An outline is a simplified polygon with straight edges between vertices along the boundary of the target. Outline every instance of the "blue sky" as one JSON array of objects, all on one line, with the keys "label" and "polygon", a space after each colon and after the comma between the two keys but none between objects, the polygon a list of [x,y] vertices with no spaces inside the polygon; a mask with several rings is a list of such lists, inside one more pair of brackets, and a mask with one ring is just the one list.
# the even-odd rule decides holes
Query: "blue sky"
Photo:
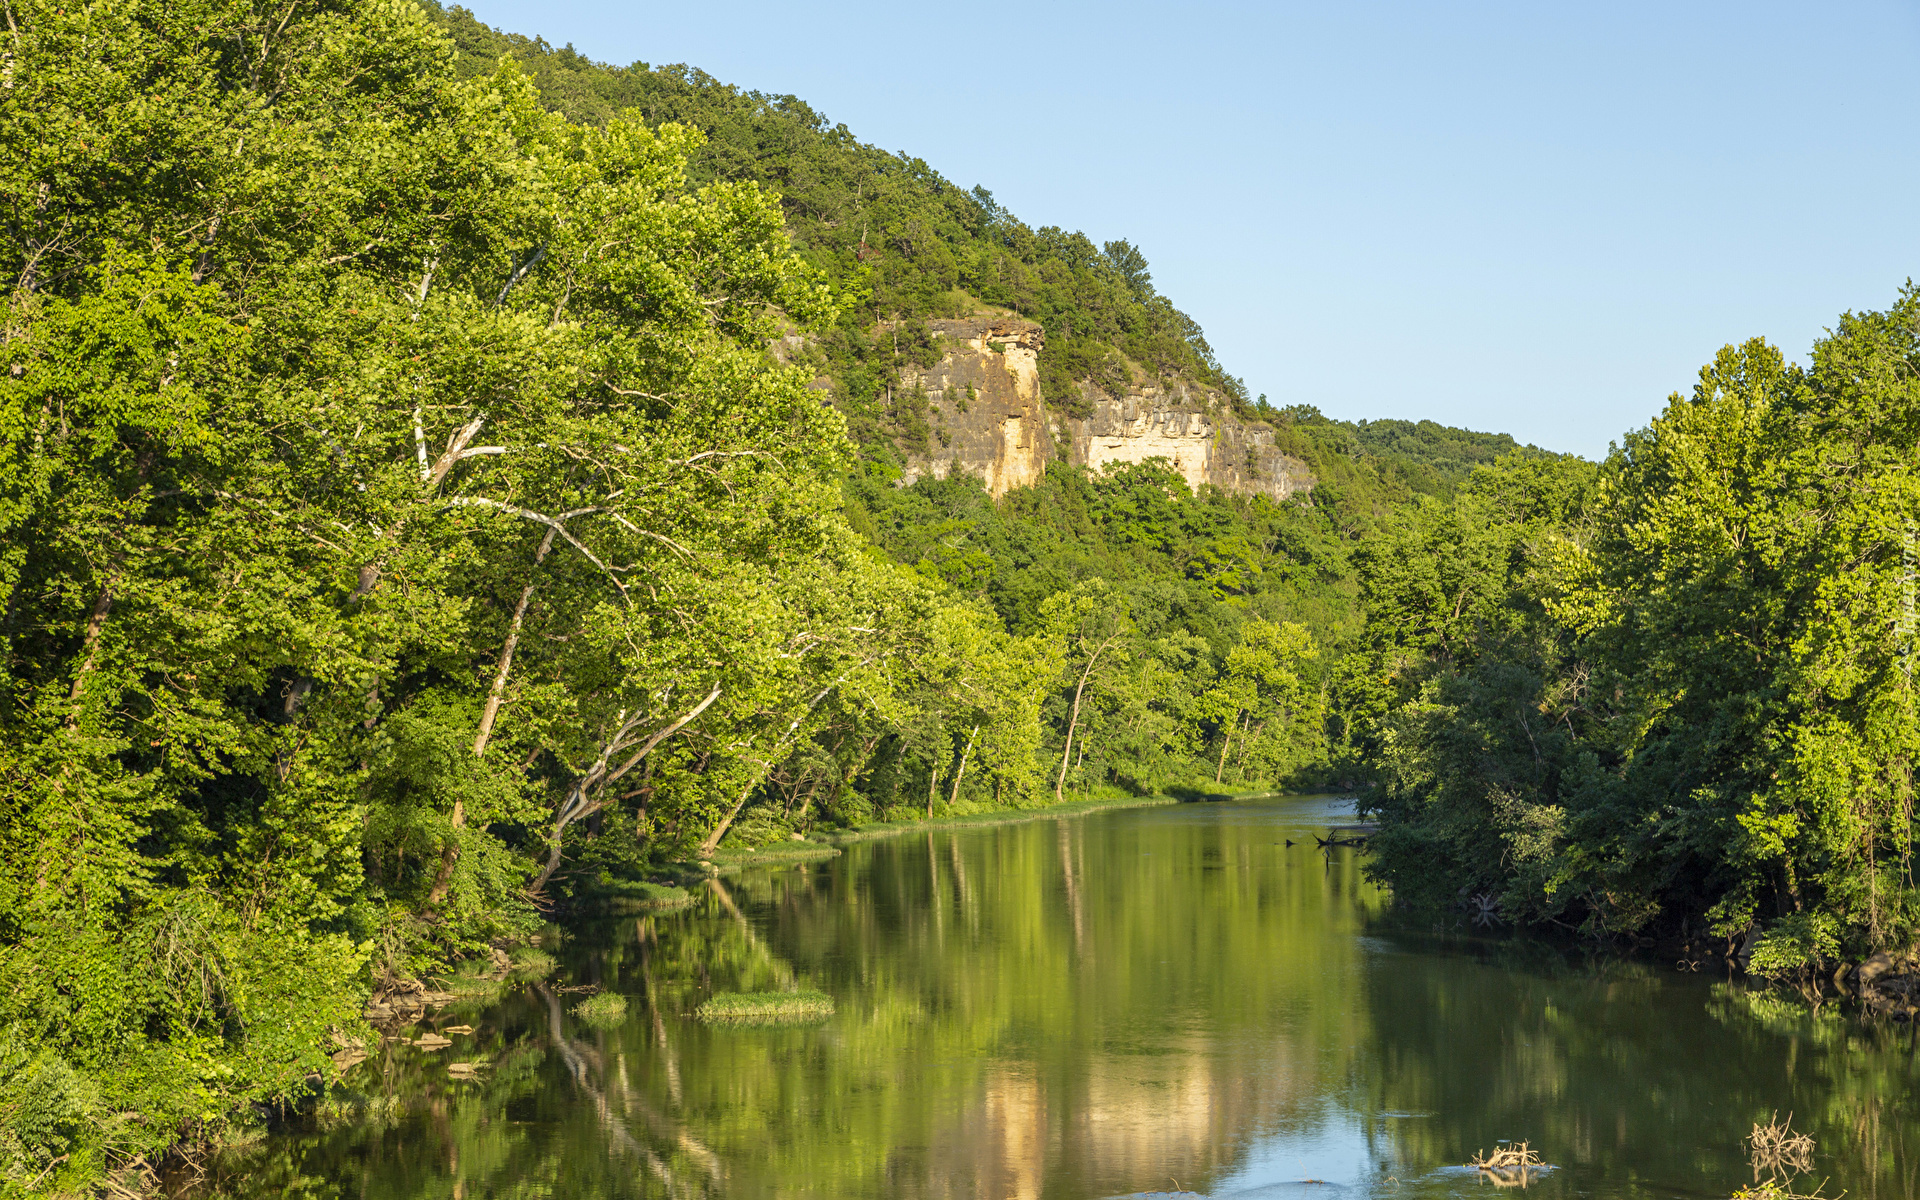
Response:
[{"label": "blue sky", "polygon": [[1141,245],[1159,288],[1202,323],[1223,364],[1277,404],[1308,403],[1338,418],[1430,418],[1593,457],[1653,415],[1723,343],[1762,335],[1799,360],[1841,311],[1884,307],[1920,265],[1920,3],[1692,4],[906,4],[641,3],[630,0],[470,0],[481,20],[616,64],[688,62],[741,87],[798,95],[869,143],[919,156],[961,186],[983,185],[1030,226],[1056,224]]}]

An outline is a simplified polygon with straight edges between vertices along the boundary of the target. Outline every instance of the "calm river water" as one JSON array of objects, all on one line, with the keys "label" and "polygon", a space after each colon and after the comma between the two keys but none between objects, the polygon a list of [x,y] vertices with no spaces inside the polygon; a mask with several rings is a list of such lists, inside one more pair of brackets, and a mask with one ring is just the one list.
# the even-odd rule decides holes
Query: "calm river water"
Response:
[{"label": "calm river water", "polygon": [[[1492,1185],[1457,1165],[1501,1139],[1527,1139],[1555,1168],[1528,1188],[1546,1197],[1723,1197],[1752,1178],[1740,1140],[1775,1111],[1817,1139],[1815,1172],[1800,1185],[1860,1200],[1920,1200],[1920,1090],[1912,1031],[1808,1015],[1710,973],[1396,920],[1350,850],[1321,854],[1308,836],[1347,815],[1333,798],[1290,798],[1122,811],[858,843],[831,861],[728,878],[687,911],[613,920],[576,930],[552,979],[489,1007],[437,1014],[433,1026],[474,1026],[440,1052],[392,1042],[356,1070],[332,1112],[227,1158],[200,1194],[407,1197],[817,1197],[1094,1198],[1183,1191],[1215,1196],[1489,1197]],[[706,1028],[689,1014],[712,991],[775,990],[813,986],[837,999],[837,1015],[817,1027]],[[585,982],[629,997],[625,1023],[597,1032],[571,1014]],[[470,1079],[449,1064],[485,1060]]]}]

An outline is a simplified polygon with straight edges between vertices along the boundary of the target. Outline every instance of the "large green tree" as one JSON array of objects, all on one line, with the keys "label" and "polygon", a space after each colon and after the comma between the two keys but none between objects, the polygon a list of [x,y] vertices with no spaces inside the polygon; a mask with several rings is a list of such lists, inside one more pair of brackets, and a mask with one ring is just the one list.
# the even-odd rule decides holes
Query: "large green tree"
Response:
[{"label": "large green tree", "polygon": [[[1395,571],[1382,561],[1379,620],[1428,640],[1434,669],[1383,724],[1388,786],[1374,805],[1386,820],[1377,867],[1405,897],[1438,903],[1477,890],[1511,916],[1578,921],[1591,931],[1715,933],[1767,974],[1802,972],[1834,954],[1903,943],[1920,931],[1911,873],[1916,722],[1912,685],[1915,537],[1920,501],[1912,466],[1920,446],[1920,296],[1909,286],[1888,311],[1845,315],[1802,368],[1759,340],[1723,350],[1647,429],[1631,434],[1563,521],[1505,523],[1511,555],[1447,609],[1448,589],[1426,582],[1497,559],[1463,547]],[[1446,623],[1478,604],[1489,614],[1464,644]]]},{"label": "large green tree", "polygon": [[[71,11],[33,2],[12,5],[7,87],[0,90],[9,291],[0,397],[4,597],[0,1019],[6,1111],[37,1133],[5,1146],[13,1169],[82,1180],[327,1068],[327,1030],[353,1024],[365,963],[400,975],[482,943],[532,916],[520,894],[535,861],[513,839],[538,844],[617,765],[683,731],[722,697],[751,719],[769,662],[794,663],[807,691],[867,654],[845,627],[856,558],[832,504],[844,443],[840,420],[762,350],[778,312],[803,322],[831,315],[824,290],[790,251],[775,200],[751,184],[689,185],[684,164],[699,135],[622,118],[587,130],[546,112],[516,67],[461,81],[443,35],[411,4],[106,3]],[[753,768],[728,759],[674,801]]]}]

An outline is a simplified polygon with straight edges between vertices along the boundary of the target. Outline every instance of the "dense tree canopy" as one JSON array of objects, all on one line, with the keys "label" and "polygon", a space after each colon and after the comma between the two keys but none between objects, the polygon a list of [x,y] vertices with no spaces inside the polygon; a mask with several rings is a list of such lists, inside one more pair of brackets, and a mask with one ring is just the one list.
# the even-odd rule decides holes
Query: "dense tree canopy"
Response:
[{"label": "dense tree canopy", "polygon": [[[1428,422],[1345,422],[1247,399],[1129,242],[1027,228],[979,189],[960,191],[919,161],[874,150],[795,99],[737,91],[686,67],[613,69],[413,3],[102,0],[81,10],[17,0],[10,11],[0,117],[7,294],[0,361],[0,1186],[82,1187],[257,1104],[307,1096],[374,989],[408,987],[489,961],[539,924],[698,861],[827,828],[1106,795],[1328,785],[1359,789],[1384,823],[1374,867],[1405,904],[1459,903],[1602,935],[1713,930],[1776,975],[1912,935],[1912,682],[1919,293],[1844,321],[1801,369],[1761,342],[1722,351],[1698,386],[1600,466]],[[1068,410],[1114,360],[1219,388],[1313,471],[1313,488],[1284,502],[1192,489],[1163,463],[1052,471],[997,500],[963,476],[905,486],[885,395],[903,363],[934,352],[923,318],[984,302],[1045,323],[1044,394]]]},{"label": "dense tree canopy", "polygon": [[1911,871],[1916,717],[1912,692],[1914,540],[1920,505],[1912,470],[1920,428],[1920,294],[1909,286],[1890,310],[1846,315],[1801,368],[1760,340],[1721,350],[1689,397],[1677,396],[1597,472],[1581,464],[1482,471],[1451,508],[1420,506],[1366,560],[1370,640],[1398,663],[1403,698],[1379,733],[1387,787],[1375,806],[1388,821],[1376,866],[1402,896],[1436,903],[1470,891],[1496,897],[1509,917],[1573,923],[1591,932],[1715,934],[1767,974],[1796,974],[1838,954],[1909,942],[1920,928]]}]

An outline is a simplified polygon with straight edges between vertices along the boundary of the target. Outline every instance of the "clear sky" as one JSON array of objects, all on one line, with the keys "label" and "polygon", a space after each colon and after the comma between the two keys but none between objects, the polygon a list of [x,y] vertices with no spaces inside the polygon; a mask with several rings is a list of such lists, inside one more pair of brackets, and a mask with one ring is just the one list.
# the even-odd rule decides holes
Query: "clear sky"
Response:
[{"label": "clear sky", "polygon": [[1384,3],[1246,4],[644,3],[631,0],[469,0],[481,20],[616,64],[688,62],[741,87],[798,95],[867,142],[918,156],[963,188],[982,184],[1031,227],[1055,224],[1141,245],[1159,288],[1202,323],[1223,364],[1275,404],[1308,403],[1337,418],[1430,418],[1593,457],[1652,416],[1723,343],[1762,335],[1799,360],[1841,311],[1884,307],[1920,265],[1920,3]]}]

